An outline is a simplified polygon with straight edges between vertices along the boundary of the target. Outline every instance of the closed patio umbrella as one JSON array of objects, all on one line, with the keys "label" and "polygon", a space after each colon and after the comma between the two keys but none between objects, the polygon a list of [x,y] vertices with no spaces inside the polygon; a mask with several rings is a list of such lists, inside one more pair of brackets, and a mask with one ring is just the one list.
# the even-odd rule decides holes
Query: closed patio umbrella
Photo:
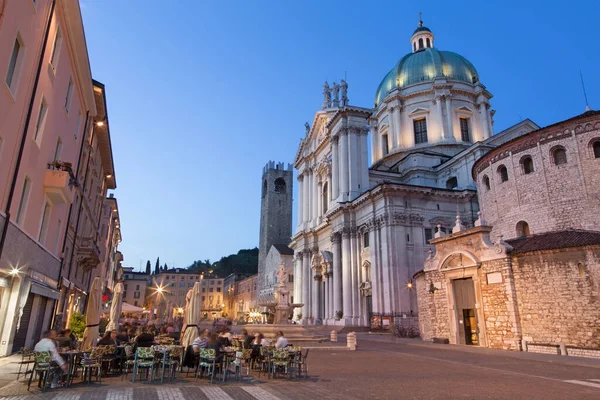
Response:
[{"label": "closed patio umbrella", "polygon": [[101,313],[101,282],[99,277],[95,277],[92,284],[89,295],[85,316],[86,326],[81,345],[81,349],[85,351],[96,345],[99,332],[99,325]]},{"label": "closed patio umbrella", "polygon": [[184,316],[186,324],[184,333],[182,332],[181,344],[186,348],[193,343],[194,340],[199,334],[198,324],[201,318],[201,310],[202,306],[201,295],[201,286],[200,282],[195,282],[189,301],[184,312]]},{"label": "closed patio umbrella", "polygon": [[118,329],[119,325],[119,321],[122,309],[122,298],[124,287],[122,283],[118,282],[113,289],[113,298],[110,311],[110,321],[106,327],[107,331],[114,330]]},{"label": "closed patio umbrella", "polygon": [[191,289],[189,289],[186,295],[186,303],[184,309],[182,324],[181,332],[185,332],[187,323],[186,313],[188,308],[191,297],[193,292],[193,288]]}]

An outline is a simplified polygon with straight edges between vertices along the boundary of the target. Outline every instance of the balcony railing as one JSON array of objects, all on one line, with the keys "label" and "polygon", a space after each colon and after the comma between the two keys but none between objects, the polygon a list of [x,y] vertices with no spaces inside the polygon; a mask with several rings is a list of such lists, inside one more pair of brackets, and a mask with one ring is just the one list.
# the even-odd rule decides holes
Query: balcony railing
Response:
[{"label": "balcony railing", "polygon": [[77,254],[77,258],[78,264],[86,270],[90,270],[94,268],[99,264],[100,260],[100,250],[95,241],[92,237],[82,237],[78,239]]},{"label": "balcony railing", "polygon": [[56,204],[65,203],[70,204],[73,200],[73,187],[77,185],[77,183],[72,168],[71,163],[58,161],[54,161],[54,162],[47,164],[47,169],[45,174],[44,183],[45,191],[49,198]]}]

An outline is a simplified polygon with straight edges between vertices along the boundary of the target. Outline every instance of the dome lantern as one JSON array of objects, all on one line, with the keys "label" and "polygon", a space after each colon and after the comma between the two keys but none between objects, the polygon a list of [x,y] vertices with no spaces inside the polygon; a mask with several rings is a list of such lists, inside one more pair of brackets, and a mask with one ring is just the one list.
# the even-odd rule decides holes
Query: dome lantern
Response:
[{"label": "dome lantern", "polygon": [[410,40],[412,47],[412,52],[415,53],[421,51],[425,49],[434,47],[434,36],[430,29],[424,26],[423,27],[423,22],[421,17],[421,13],[419,13],[419,26],[414,32]]}]

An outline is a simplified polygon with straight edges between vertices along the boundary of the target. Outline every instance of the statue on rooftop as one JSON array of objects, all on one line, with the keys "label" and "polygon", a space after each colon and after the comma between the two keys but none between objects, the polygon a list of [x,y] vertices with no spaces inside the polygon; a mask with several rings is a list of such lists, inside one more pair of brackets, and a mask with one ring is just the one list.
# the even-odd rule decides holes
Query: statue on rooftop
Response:
[{"label": "statue on rooftop", "polygon": [[349,100],[347,96],[348,85],[345,80],[342,79],[340,83],[341,93],[341,102],[340,106],[343,107],[347,106]]},{"label": "statue on rooftop", "polygon": [[326,80],[323,87],[323,90],[324,100],[322,109],[330,108],[331,106],[331,90]]},{"label": "statue on rooftop", "polygon": [[338,107],[339,105],[339,97],[340,85],[335,82],[334,81],[332,89],[333,97],[333,107]]}]

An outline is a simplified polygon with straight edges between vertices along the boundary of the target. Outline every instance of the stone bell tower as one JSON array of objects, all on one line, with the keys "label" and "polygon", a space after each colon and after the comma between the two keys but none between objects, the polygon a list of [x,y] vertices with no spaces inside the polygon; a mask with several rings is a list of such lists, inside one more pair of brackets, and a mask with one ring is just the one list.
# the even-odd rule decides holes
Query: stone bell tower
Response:
[{"label": "stone bell tower", "polygon": [[283,244],[287,246],[291,240],[292,232],[292,198],[293,180],[292,165],[288,163],[287,168],[284,163],[269,161],[263,169],[261,199],[260,233],[259,244],[258,275],[258,285],[257,289],[258,293],[266,286],[265,266],[266,256],[273,244]]}]

